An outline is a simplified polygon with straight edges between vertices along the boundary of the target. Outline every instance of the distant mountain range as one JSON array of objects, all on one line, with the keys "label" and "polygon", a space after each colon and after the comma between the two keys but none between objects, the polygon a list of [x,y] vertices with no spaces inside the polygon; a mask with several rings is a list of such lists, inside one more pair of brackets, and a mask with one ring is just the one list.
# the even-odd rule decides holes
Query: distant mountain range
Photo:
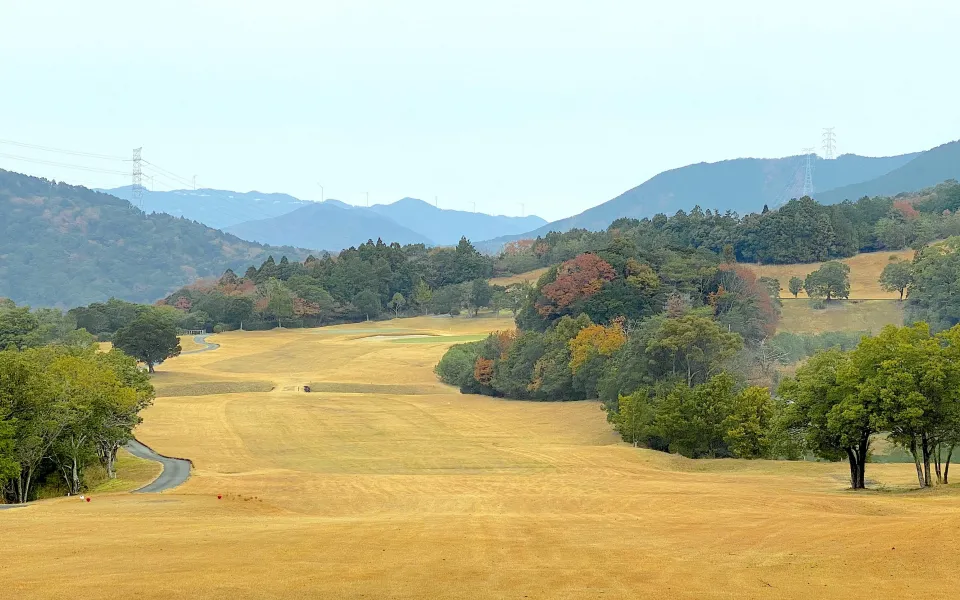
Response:
[{"label": "distant mountain range", "polygon": [[[765,204],[772,208],[802,193],[806,161],[805,155],[778,159],[743,158],[711,163],[699,163],[660,173],[642,184],[604,203],[571,217],[552,222],[522,234],[509,235],[477,242],[477,246],[487,252],[495,252],[509,241],[535,238],[553,231],[564,232],[575,228],[602,230],[621,217],[641,218],[651,217],[658,213],[673,214],[680,210],[689,210],[698,205],[704,209],[732,210],[742,214],[761,210]],[[951,178],[960,178],[960,142],[952,142],[924,152],[877,158],[846,154],[830,161],[815,157],[812,162],[815,191],[814,198],[823,203],[833,203],[869,195],[891,195],[919,190]]]},{"label": "distant mountain range", "polygon": [[294,260],[305,258],[310,252],[290,247],[269,247],[246,241],[190,220],[163,214],[144,214],[125,200],[85,188],[0,170],[0,296],[36,306],[58,306],[67,308],[113,297],[135,302],[152,302],[199,278],[220,275],[228,268],[240,271],[273,255],[278,259],[285,255]]},{"label": "distant mountain range", "polygon": [[471,240],[480,240],[507,234],[521,233],[545,225],[547,221],[537,216],[511,217],[438,208],[421,200],[407,197],[391,204],[372,206],[370,210],[385,216],[410,229],[422,234],[438,245],[456,245],[463,236]]},{"label": "distant mountain range", "polygon": [[848,199],[853,200],[866,196],[891,196],[904,192],[913,192],[936,185],[950,179],[960,179],[960,140],[939,146],[917,155],[914,159],[900,167],[870,180],[840,187],[815,194],[815,198],[821,203],[832,204]]},{"label": "distant mountain range", "polygon": [[[545,224],[546,220],[536,216],[510,217],[438,208],[422,200],[405,198],[390,204],[378,204],[368,208],[354,206],[332,199],[322,203],[325,208],[316,209],[321,203],[301,200],[287,194],[200,189],[159,192],[143,191],[142,210],[185,217],[234,234],[242,238],[269,243],[292,244],[316,249],[336,251],[377,238],[402,243],[423,243],[429,245],[455,245],[462,236],[475,240],[526,232]],[[131,185],[102,191],[132,201]]]},{"label": "distant mountain range", "polygon": [[[197,221],[216,229],[222,229],[242,222],[273,217],[291,212],[309,203],[286,194],[278,193],[263,193],[255,191],[244,193],[212,189],[154,191],[144,190],[142,194],[142,209],[148,213],[164,213]],[[117,188],[99,190],[125,200],[132,201],[131,185]]]},{"label": "distant mountain range", "polygon": [[387,217],[365,208],[344,208],[334,201],[321,202],[312,202],[289,213],[267,219],[250,221],[227,227],[225,231],[241,238],[268,244],[286,244],[323,250],[334,251],[364,243],[369,239],[381,239],[387,243],[397,242],[401,244],[421,243],[432,245],[432,240],[399,224]]}]

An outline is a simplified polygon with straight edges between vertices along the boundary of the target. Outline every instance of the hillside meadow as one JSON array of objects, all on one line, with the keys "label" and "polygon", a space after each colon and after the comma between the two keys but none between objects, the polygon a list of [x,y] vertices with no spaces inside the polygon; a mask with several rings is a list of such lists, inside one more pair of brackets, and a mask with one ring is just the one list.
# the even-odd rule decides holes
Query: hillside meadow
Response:
[{"label": "hillside meadow", "polygon": [[887,325],[903,325],[904,313],[903,303],[893,300],[841,300],[828,302],[823,309],[814,309],[808,299],[795,299],[791,298],[783,298],[780,320],[777,327],[778,332],[805,334],[813,334],[836,331],[860,332],[865,331],[875,333]]},{"label": "hillside meadow", "polygon": [[[954,486],[917,494],[912,464],[869,464],[869,492],[849,493],[846,464],[731,460],[693,460],[632,447],[617,440],[597,402],[537,403],[464,395],[437,381],[431,369],[453,341],[512,326],[511,319],[422,317],[315,329],[225,333],[209,338],[221,348],[168,360],[158,368],[157,387],[181,395],[161,395],[146,412],[137,436],[159,452],[193,459],[195,470],[184,486],[161,494],[97,493],[90,504],[64,498],[0,512],[0,586],[16,598],[155,598],[585,598],[947,598],[955,594],[959,557],[960,498]],[[213,384],[256,390],[218,393]]]},{"label": "hillside meadow", "polygon": [[[879,279],[884,267],[894,260],[912,261],[914,251],[909,249],[891,252],[887,251],[864,253],[840,260],[850,266],[850,299],[899,299],[899,293],[881,290]],[[778,279],[781,285],[781,295],[784,299],[793,297],[787,289],[790,278],[795,276],[803,279],[809,274],[817,270],[823,263],[766,265],[746,264],[760,277],[770,277]],[[801,291],[797,298],[807,298],[806,292]]]}]

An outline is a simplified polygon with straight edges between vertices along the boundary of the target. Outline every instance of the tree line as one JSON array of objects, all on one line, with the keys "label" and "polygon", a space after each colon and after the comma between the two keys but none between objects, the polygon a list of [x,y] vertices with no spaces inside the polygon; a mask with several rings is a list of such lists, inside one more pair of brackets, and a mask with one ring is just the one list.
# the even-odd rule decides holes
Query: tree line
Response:
[{"label": "tree line", "polygon": [[822,205],[807,197],[790,201],[780,208],[741,216],[734,212],[695,208],[688,212],[681,210],[671,216],[662,214],[642,219],[621,218],[613,222],[606,231],[598,232],[576,229],[564,233],[552,232],[537,239],[508,243],[498,257],[494,271],[498,273],[519,273],[559,263],[585,252],[595,252],[609,244],[614,236],[628,237],[637,243],[648,242],[672,248],[688,247],[705,249],[742,262],[781,264],[822,262],[852,256],[857,253],[922,247],[933,240],[960,235],[960,183],[949,181],[916,194],[893,197],[866,197],[833,205]]},{"label": "tree line", "polygon": [[517,287],[490,286],[488,281],[493,269],[493,259],[478,252],[464,237],[455,248],[428,248],[422,244],[404,245],[370,241],[335,255],[311,256],[301,263],[282,257],[278,262],[271,256],[258,267],[250,266],[241,277],[230,270],[214,282],[199,282],[171,293],[161,304],[181,310],[181,327],[221,331],[235,329],[311,326],[376,319],[383,315],[456,314],[466,311],[476,314],[480,309],[489,307],[497,311],[518,309],[522,296]]},{"label": "tree line", "polygon": [[132,438],[132,431],[140,421],[139,412],[151,403],[154,393],[147,374],[140,370],[135,359],[118,350],[100,352],[93,346],[50,345],[19,350],[12,346],[0,352],[0,493],[5,501],[22,503],[36,498],[41,487],[75,495],[84,490],[90,468],[99,465],[110,479],[115,477],[115,462],[118,449]]}]

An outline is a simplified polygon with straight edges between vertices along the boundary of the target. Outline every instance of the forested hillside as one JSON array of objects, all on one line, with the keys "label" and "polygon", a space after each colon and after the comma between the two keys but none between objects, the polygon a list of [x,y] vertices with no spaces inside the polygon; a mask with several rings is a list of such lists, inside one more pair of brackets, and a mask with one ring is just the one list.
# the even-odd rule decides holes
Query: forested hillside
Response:
[{"label": "forested hillside", "polygon": [[73,306],[115,297],[140,302],[152,302],[166,295],[173,289],[202,277],[221,274],[227,268],[241,268],[255,261],[263,261],[271,252],[296,257],[303,256],[294,248],[267,248],[212,229],[195,222],[163,214],[146,215],[126,201],[85,188],[0,170],[0,296],[38,306]]},{"label": "forested hillside", "polygon": [[[553,222],[522,235],[504,236],[494,240],[478,242],[477,246],[486,251],[495,251],[506,242],[576,229],[596,231],[604,229],[617,219],[653,217],[657,213],[672,214],[677,211],[690,211],[696,206],[723,211],[745,213],[759,210],[765,204],[772,206],[778,201],[801,196],[805,157],[796,156],[776,159],[743,158],[710,163],[699,163],[663,172],[616,197],[574,216]],[[834,160],[813,159],[817,189],[830,189],[874,179],[907,164],[919,154],[906,154],[898,156],[873,158],[854,155],[844,155]],[[912,191],[949,178],[943,177],[918,187],[902,188],[896,191]]]},{"label": "forested hillside", "polygon": [[926,151],[904,165],[881,176],[870,180],[825,191],[815,195],[818,201],[828,204],[859,198],[865,196],[894,195],[906,192],[913,192],[936,184],[943,181],[960,179],[960,141],[954,141]]}]

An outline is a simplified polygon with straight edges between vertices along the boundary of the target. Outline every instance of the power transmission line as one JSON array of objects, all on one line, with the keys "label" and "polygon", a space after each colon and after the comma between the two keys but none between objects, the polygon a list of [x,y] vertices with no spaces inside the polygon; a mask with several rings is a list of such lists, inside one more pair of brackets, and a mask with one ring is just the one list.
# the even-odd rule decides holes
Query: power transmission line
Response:
[{"label": "power transmission line", "polygon": [[[92,172],[131,177],[131,203],[142,209],[144,188],[142,184],[144,174],[151,179],[151,187],[155,177],[173,189],[179,188],[196,190],[196,174],[190,179],[181,176],[142,158],[142,148],[135,149],[131,158],[126,158],[102,154],[78,151],[26,143],[12,140],[0,139],[0,144],[5,144],[48,152],[77,156],[132,163],[130,171],[125,171],[86,166],[4,153],[0,153],[0,157],[20,161]],[[235,199],[228,196],[208,189],[206,194],[230,202]],[[265,218],[271,218],[275,216],[254,205],[247,207]]]},{"label": "power transmission line", "polygon": [[71,155],[88,157],[109,160],[123,161],[128,160],[121,157],[78,151],[69,150],[20,142],[4,139],[0,139],[0,143],[44,151]]},{"label": "power transmission line", "polygon": [[0,157],[39,164],[62,167],[93,172],[120,175],[126,175],[129,174],[125,171],[98,168],[46,160],[2,153],[0,153]]},{"label": "power transmission line", "polygon": [[[172,189],[185,189],[184,183],[153,169],[148,166],[143,168],[144,174],[155,177],[161,181],[166,186]],[[140,162],[146,162],[145,160]]]},{"label": "power transmission line", "polygon": [[193,181],[184,177],[180,176],[153,163],[144,159],[142,162],[147,165],[149,165],[159,172],[164,173],[174,180],[180,181],[184,185],[191,187],[195,185],[195,176],[193,177]]}]

